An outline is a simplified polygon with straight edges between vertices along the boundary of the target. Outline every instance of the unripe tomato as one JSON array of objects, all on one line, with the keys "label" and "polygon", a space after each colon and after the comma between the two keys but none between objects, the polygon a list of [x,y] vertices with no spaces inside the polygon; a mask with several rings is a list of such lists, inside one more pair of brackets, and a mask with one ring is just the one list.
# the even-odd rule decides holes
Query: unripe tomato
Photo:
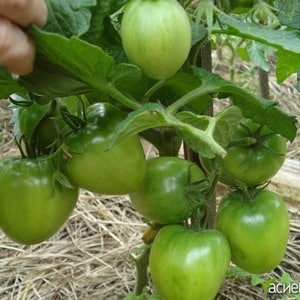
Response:
[{"label": "unripe tomato", "polygon": [[157,157],[147,161],[146,173],[143,182],[135,192],[129,195],[133,207],[147,219],[160,224],[170,224],[179,223],[187,219],[196,208],[199,207],[199,201],[201,201],[201,191],[194,193],[189,192],[189,188],[194,187],[195,189],[197,183],[201,183],[201,181],[205,180],[205,176],[201,169],[195,164],[187,160],[176,157]]},{"label": "unripe tomato", "polygon": [[79,191],[78,187],[70,188],[63,186],[54,180],[55,172],[53,168],[53,163],[50,159],[40,158],[31,159],[25,158],[14,157],[10,158],[5,158],[0,161],[0,188],[1,192],[0,203],[0,226],[4,233],[11,239],[21,244],[35,244],[46,240],[56,233],[65,223],[72,212],[77,202]]},{"label": "unripe tomato", "polygon": [[288,212],[282,197],[273,192],[266,190],[262,190],[248,200],[235,192],[226,195],[221,201],[216,220],[216,228],[224,233],[228,240],[231,248],[232,260],[236,265],[248,272],[259,274],[271,271],[278,265],[284,256],[289,234],[289,217]]},{"label": "unripe tomato", "polygon": [[230,249],[227,241],[224,235],[220,232],[216,230],[207,230],[195,231],[180,225],[168,225],[160,230],[153,243],[150,253],[149,265],[152,280],[155,287],[164,300],[213,300],[215,297],[225,277],[230,261]]},{"label": "unripe tomato", "polygon": [[120,123],[126,116],[116,107],[108,103],[96,103],[89,106],[86,110],[87,123],[82,128],[66,137],[65,142],[72,157],[65,157],[62,164],[62,169],[68,176],[71,182],[80,187],[96,193],[109,194],[125,194],[133,192],[137,190],[142,182],[146,171],[146,161],[142,145],[137,135],[130,136],[108,150],[106,150],[111,137]]},{"label": "unripe tomato", "polygon": [[121,24],[121,34],[123,46],[126,54],[129,60],[141,68],[144,73],[151,78],[158,79],[165,79],[173,75],[183,64],[188,56],[191,45],[191,28],[188,17],[185,11],[176,0],[131,0],[125,9]]}]

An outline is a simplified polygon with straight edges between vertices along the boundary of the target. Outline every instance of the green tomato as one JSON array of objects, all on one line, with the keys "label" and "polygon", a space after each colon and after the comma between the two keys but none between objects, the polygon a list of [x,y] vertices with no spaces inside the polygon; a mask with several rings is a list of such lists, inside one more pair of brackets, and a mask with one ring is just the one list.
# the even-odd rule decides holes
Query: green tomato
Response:
[{"label": "green tomato", "polygon": [[1,191],[0,202],[0,227],[8,237],[17,242],[23,244],[35,244],[43,241],[49,238],[56,233],[67,220],[74,208],[77,202],[79,190],[77,187],[69,188],[62,186],[54,181],[54,172],[52,162],[43,158],[30,159],[16,158],[5,158],[0,161],[0,187]]},{"label": "green tomato", "polygon": [[259,274],[271,271],[278,265],[284,256],[289,234],[289,217],[288,212],[282,197],[273,192],[266,190],[261,190],[249,201],[242,199],[240,195],[236,193],[231,193],[225,196],[222,200],[217,214],[216,223],[216,228],[224,233],[228,240],[231,248],[232,260],[236,265],[248,272]]},{"label": "green tomato", "polygon": [[[233,137],[233,140],[242,140],[246,138],[254,138],[255,142],[248,145],[237,145],[227,148],[227,154],[222,161],[222,165],[225,171],[225,177],[227,172],[234,177],[250,186],[254,186],[262,183],[268,180],[276,174],[281,167],[285,160],[286,152],[286,139],[278,134],[273,134],[271,130],[266,127],[260,127],[260,125],[254,123],[250,120],[244,120],[242,124],[237,129]],[[226,181],[229,178],[222,178]]]},{"label": "green tomato", "polygon": [[33,101],[30,105],[16,107],[15,111],[16,121],[14,125],[14,132],[18,141],[22,136],[28,144],[34,148],[38,154],[48,154],[51,152],[53,144],[57,142],[59,138],[59,135],[70,130],[66,123],[62,119],[61,114],[58,108],[64,106],[68,112],[74,115],[82,114],[84,108],[88,106],[88,102],[84,97],[80,102],[78,96],[69,96],[71,97],[66,97],[55,100],[57,104],[53,112],[52,110],[50,101],[48,104],[41,105]]},{"label": "green tomato", "polygon": [[212,300],[216,295],[223,281],[229,266],[230,258],[230,249],[227,241],[225,237],[221,232],[214,230],[193,231],[180,225],[168,225],[161,229],[154,241],[151,249],[149,262],[151,277],[154,285],[157,290],[165,300]]},{"label": "green tomato", "polygon": [[106,150],[111,137],[124,117],[123,113],[114,106],[108,103],[95,103],[87,108],[86,113],[87,121],[86,125],[77,131],[67,136],[65,142],[71,155],[63,160],[62,169],[75,184],[90,191],[105,194],[127,194],[136,190],[142,182],[146,171],[146,161],[141,143],[137,135],[130,136],[111,148],[110,150]]},{"label": "green tomato", "polygon": [[175,157],[158,157],[147,161],[146,173],[142,183],[137,191],[129,195],[133,207],[146,218],[154,222],[161,224],[179,223],[188,218],[191,214],[199,205],[201,198],[201,193],[196,193],[196,199],[193,194],[189,195],[188,188],[206,179],[204,174],[200,168],[195,164],[189,161]]},{"label": "green tomato", "polygon": [[125,8],[124,14],[121,23],[121,31],[122,43],[126,54],[129,60],[141,68],[144,73],[151,78],[158,79],[164,79],[168,78],[177,72],[186,60],[188,56],[191,45],[191,28],[188,17],[185,11],[176,0],[131,0]]},{"label": "green tomato", "polygon": [[26,140],[34,144],[38,149],[38,153],[46,154],[50,152],[51,146],[57,138],[56,121],[54,118],[50,118],[49,112],[50,108],[50,104],[40,105],[34,102],[28,106],[21,106],[16,108],[16,113],[18,121],[13,128],[18,139],[23,136]]}]

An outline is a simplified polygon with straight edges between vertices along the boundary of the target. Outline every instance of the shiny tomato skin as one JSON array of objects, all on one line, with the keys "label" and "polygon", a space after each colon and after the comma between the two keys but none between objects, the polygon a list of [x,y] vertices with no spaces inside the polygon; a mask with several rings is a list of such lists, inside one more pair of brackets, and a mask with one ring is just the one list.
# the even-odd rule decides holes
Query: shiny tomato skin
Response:
[{"label": "shiny tomato skin", "polygon": [[267,190],[262,190],[252,199],[247,201],[242,199],[235,193],[231,193],[225,196],[222,200],[217,214],[216,223],[216,228],[225,234],[228,240],[231,248],[232,262],[247,272],[259,274],[271,271],[279,264],[285,254],[289,233],[289,215],[282,197],[275,193]]},{"label": "shiny tomato skin", "polygon": [[[241,139],[249,137],[257,138],[258,142],[259,143],[247,146],[233,146],[226,149],[227,154],[222,161],[222,167],[230,174],[237,179],[243,182],[249,186],[253,186],[258,185],[272,178],[278,171],[284,163],[286,155],[286,139],[278,134],[271,135],[267,138],[260,140],[262,135],[268,136],[272,131],[265,127],[257,135],[256,131],[260,125],[254,123],[250,120],[246,120],[244,124],[249,128],[247,129],[242,126],[238,127],[234,135],[233,139]],[[227,178],[223,178],[226,184]]]},{"label": "shiny tomato skin", "polygon": [[39,243],[49,238],[56,233],[67,220],[74,208],[77,202],[79,191],[78,187],[70,188],[65,187],[54,181],[54,172],[52,162],[43,158],[29,159],[16,157],[14,158],[5,158],[0,161],[0,188],[1,192],[0,201],[0,227],[9,238],[21,244],[34,244]]},{"label": "shiny tomato skin", "polygon": [[199,167],[189,161],[176,157],[167,157],[158,157],[148,160],[147,163],[146,173],[143,181],[139,188],[136,192],[129,194],[131,202],[134,208],[147,219],[160,224],[170,224],[179,223],[188,218],[193,211],[200,205],[188,196],[186,189],[188,185],[188,181],[194,182],[198,182],[205,179],[205,175]]},{"label": "shiny tomato skin", "polygon": [[106,149],[112,135],[121,121],[125,119],[122,112],[114,106],[108,103],[95,103],[88,107],[86,111],[87,119],[87,125],[67,137],[65,142],[72,157],[65,158],[62,167],[64,171],[73,182],[80,187],[96,193],[117,195],[130,193],[138,189],[143,179],[146,169],[146,161],[142,145],[138,136],[134,135],[123,140],[109,150]]},{"label": "shiny tomato skin", "polygon": [[166,300],[212,300],[216,295],[223,281],[229,266],[230,258],[230,249],[227,241],[224,235],[220,232],[216,230],[209,230],[195,231],[186,228],[180,225],[167,225],[160,230],[151,247],[149,264],[151,277],[154,285],[160,295]]},{"label": "shiny tomato skin", "polygon": [[191,45],[191,28],[187,14],[181,5],[175,0],[132,0],[125,7],[124,14],[121,23],[121,34],[123,47],[127,56],[130,61],[140,67],[145,74],[151,78],[156,79],[166,79],[176,73],[178,69],[182,66],[188,56]]}]

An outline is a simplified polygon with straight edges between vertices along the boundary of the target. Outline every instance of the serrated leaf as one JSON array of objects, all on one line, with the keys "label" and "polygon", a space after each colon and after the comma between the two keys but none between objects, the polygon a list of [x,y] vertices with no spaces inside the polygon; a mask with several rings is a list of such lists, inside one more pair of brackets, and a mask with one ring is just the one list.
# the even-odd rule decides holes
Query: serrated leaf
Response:
[{"label": "serrated leaf", "polygon": [[270,70],[270,65],[267,59],[266,54],[266,45],[253,41],[247,48],[248,54],[250,58],[250,59],[254,64],[262,69],[267,72]]},{"label": "serrated leaf", "polygon": [[148,103],[143,106],[139,109],[129,114],[127,118],[122,122],[119,125],[116,131],[111,138],[111,140],[107,147],[109,149],[122,140],[132,135],[137,134],[148,129],[163,126],[176,128],[187,143],[193,150],[202,154],[207,157],[213,157],[217,155],[223,156],[226,152],[220,145],[215,142],[213,138],[204,131],[192,126],[192,125],[183,122],[174,116],[169,114],[158,104]]},{"label": "serrated leaf", "polygon": [[91,9],[97,4],[97,0],[86,0],[82,1],[78,0],[47,0],[48,15],[48,19],[47,23],[44,28],[44,30],[51,32],[57,33],[64,36],[68,37],[75,36],[79,36],[87,32],[90,27],[91,18],[92,16]]},{"label": "serrated leaf", "polygon": [[[200,155],[204,157],[213,158],[215,155],[210,146],[206,143],[194,137],[194,136],[183,131],[180,134],[185,141],[188,146],[195,152],[199,153]],[[203,115],[197,115],[191,112],[185,111],[184,111],[177,114],[176,115],[180,120],[198,129],[205,131],[210,121],[211,117]],[[213,138],[211,135],[211,139],[213,140]]]},{"label": "serrated leaf", "polygon": [[197,115],[191,112],[187,111],[183,111],[176,114],[176,117],[182,121],[187,123],[199,129],[204,130],[206,129],[209,123],[209,121],[210,117],[205,115]]},{"label": "serrated leaf", "polygon": [[[74,93],[72,93],[72,88],[67,88],[69,95],[75,94],[79,83],[79,88],[88,86],[89,90],[95,88],[105,93],[109,88],[107,82],[108,75],[115,65],[114,59],[108,55],[100,48],[94,45],[88,43],[76,37],[67,38],[54,33],[48,33],[36,28],[30,31],[35,39],[37,54],[39,58],[36,63],[40,63],[35,68],[34,72],[28,77],[28,82],[33,89],[35,84],[39,85],[40,76],[43,75],[44,80],[52,82],[44,86],[45,89],[49,89],[49,93],[54,89],[64,91],[63,85],[67,83],[74,87]],[[63,80],[60,82],[57,80],[52,80],[51,76],[57,79],[62,75],[67,81]],[[26,83],[26,75],[21,79]],[[47,62],[46,64],[38,62]]]},{"label": "serrated leaf", "polygon": [[300,39],[298,31],[294,30],[273,29],[272,27],[264,26],[244,21],[238,20],[234,18],[226,16],[222,16],[220,19],[222,23],[222,29],[215,29],[214,32],[219,33],[223,33],[238,36],[266,44],[271,46],[277,49],[281,49],[289,52],[296,53],[300,54]]},{"label": "serrated leaf", "polygon": [[225,148],[228,144],[230,141],[232,136],[236,130],[237,127],[239,123],[243,116],[241,111],[239,107],[235,106],[231,106],[220,113],[216,116],[216,120],[217,120],[213,135],[215,140],[223,147]]},{"label": "serrated leaf", "polygon": [[241,110],[244,116],[251,119],[258,124],[265,125],[274,131],[280,134],[291,141],[293,141],[296,136],[297,130],[296,124],[297,120],[295,116],[284,112],[278,107],[276,103],[269,100],[265,100],[248,92],[243,89],[236,86],[228,86],[222,88],[222,91],[230,92],[233,105],[238,106]]},{"label": "serrated leaf", "polygon": [[300,1],[296,0],[291,0],[279,1],[277,0],[273,2],[275,2],[275,6],[279,9],[279,13],[278,17],[282,24],[283,24],[295,29],[300,29]]},{"label": "serrated leaf", "polygon": [[283,111],[272,101],[263,99],[262,97],[255,95],[229,81],[224,80],[219,76],[205,71],[197,67],[193,68],[194,72],[201,80],[202,84],[196,89],[188,93],[191,94],[197,94],[198,89],[200,91],[203,84],[203,87],[211,92],[215,92],[220,94],[220,99],[224,93],[227,97],[231,96],[233,105],[238,106],[241,110],[244,116],[251,119],[258,124],[269,126],[268,127],[291,141],[296,137],[297,129],[296,125],[297,121],[296,117]]},{"label": "serrated leaf", "polygon": [[106,82],[106,78],[114,65],[114,60],[100,48],[84,41],[76,37],[69,38],[69,39],[56,34],[46,33],[36,28],[32,33],[35,39],[37,53],[47,58],[51,62],[59,66],[84,82],[92,83],[93,85],[97,86],[102,83]]},{"label": "serrated leaf", "polygon": [[101,44],[101,39],[104,32],[104,22],[110,12],[110,1],[108,0],[98,0],[96,6],[93,7],[91,11],[92,14],[88,31],[83,35],[80,37],[90,43],[100,46]]},{"label": "serrated leaf", "polygon": [[[262,43],[270,46],[278,50],[280,50],[281,58],[287,65],[289,63],[285,59],[285,57],[292,57],[297,62],[297,66],[294,66],[294,70],[299,68],[298,61],[296,57],[300,55],[300,38],[298,30],[289,30],[291,29],[284,30],[284,28],[278,29],[273,29],[273,28],[235,19],[235,18],[226,16],[222,16],[220,19],[222,23],[222,28],[214,28],[214,33],[220,33],[237,36]],[[287,69],[285,71],[285,66],[283,62],[280,67],[284,69],[281,74],[280,83],[293,73],[290,66],[286,65]]]},{"label": "serrated leaf", "polygon": [[226,274],[226,277],[232,278],[243,279],[247,278],[252,276],[252,274],[236,266],[233,266],[229,268]]},{"label": "serrated leaf", "polygon": [[278,83],[281,83],[288,77],[292,74],[297,72],[300,68],[300,54],[297,54],[280,50],[277,53],[278,59],[276,67],[276,76]]},{"label": "serrated leaf", "polygon": [[167,126],[168,122],[166,118],[164,110],[160,105],[152,103],[148,103],[137,110],[129,114],[127,118],[122,122],[119,125],[116,132],[112,137],[111,143],[109,143],[108,148],[109,149],[115,144],[123,140],[123,139],[132,135],[137,134],[148,129],[160,126]]},{"label": "serrated leaf", "polygon": [[253,274],[251,277],[251,284],[252,286],[256,286],[261,284],[265,282],[266,281],[258,276],[259,275]]}]

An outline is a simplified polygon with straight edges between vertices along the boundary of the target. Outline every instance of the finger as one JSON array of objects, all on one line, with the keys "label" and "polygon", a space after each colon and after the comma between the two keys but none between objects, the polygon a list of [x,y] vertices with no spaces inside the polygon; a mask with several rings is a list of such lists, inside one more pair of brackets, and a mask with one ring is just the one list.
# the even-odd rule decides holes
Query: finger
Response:
[{"label": "finger", "polygon": [[34,44],[30,37],[25,34],[18,26],[12,23],[8,20],[0,17],[0,64],[6,68],[11,72],[16,74],[23,75],[27,74],[31,72],[33,68],[34,59],[35,55],[35,49]]},{"label": "finger", "polygon": [[46,23],[47,17],[47,8],[44,0],[0,0],[0,15],[14,22],[19,25],[26,27],[30,24],[35,24],[41,27]]}]

